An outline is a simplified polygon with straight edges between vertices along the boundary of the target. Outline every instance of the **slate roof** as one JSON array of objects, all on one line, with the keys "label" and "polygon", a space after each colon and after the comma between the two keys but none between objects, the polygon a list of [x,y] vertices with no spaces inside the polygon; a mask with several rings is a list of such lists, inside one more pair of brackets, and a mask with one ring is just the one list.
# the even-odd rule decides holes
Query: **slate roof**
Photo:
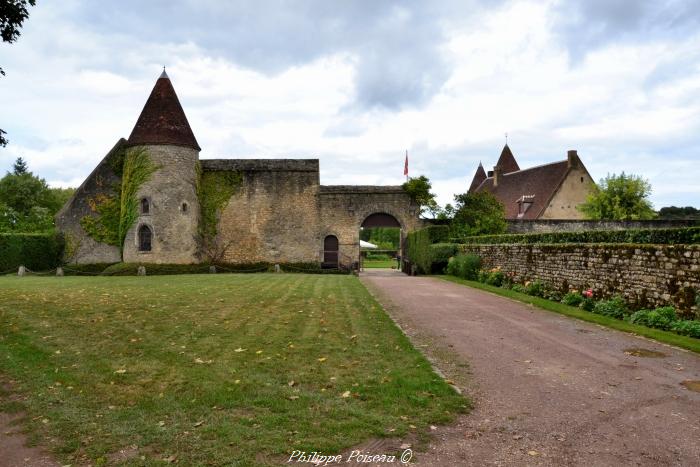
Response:
[{"label": "slate roof", "polygon": [[520,170],[520,168],[512,152],[507,144],[506,144],[503,149],[501,154],[496,164],[498,166],[501,168],[503,173],[507,173],[514,172]]},{"label": "slate roof", "polygon": [[191,129],[172,84],[164,70],[156,83],[134,127],[128,140],[128,146],[155,144],[169,144],[193,148],[197,150],[201,150]]},{"label": "slate roof", "polygon": [[476,190],[476,192],[487,191],[491,193],[504,204],[506,219],[517,219],[519,207],[517,201],[524,196],[528,197],[533,196],[531,206],[520,219],[537,219],[545,210],[569,171],[569,162],[565,160],[500,175],[498,186],[494,186],[494,177],[487,177]]}]

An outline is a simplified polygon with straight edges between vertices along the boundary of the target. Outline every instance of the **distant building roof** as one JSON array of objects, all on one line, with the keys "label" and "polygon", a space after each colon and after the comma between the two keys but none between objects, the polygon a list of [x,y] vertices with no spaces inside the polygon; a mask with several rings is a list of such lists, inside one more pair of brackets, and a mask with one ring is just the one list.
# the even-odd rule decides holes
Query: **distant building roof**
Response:
[{"label": "distant building roof", "polygon": [[470,193],[475,191],[482,183],[487,177],[486,173],[481,162],[480,162],[472,181],[472,182],[468,191]]},{"label": "distant building roof", "polygon": [[[497,186],[494,186],[494,177],[486,178],[475,192],[487,191],[493,194],[505,206],[505,218],[510,219],[537,219],[546,208],[567,174],[569,169],[569,162],[565,160],[513,172],[500,174]],[[524,194],[527,198],[527,202],[532,203],[524,213],[519,212],[519,200],[523,201]]]},{"label": "distant building roof", "polygon": [[134,127],[128,140],[129,146],[156,144],[168,144],[189,147],[197,150],[201,150],[191,129],[181,105],[171,82],[164,70],[158,79]]},{"label": "distant building roof", "polygon": [[515,158],[508,145],[506,144],[503,149],[499,158],[495,165],[501,168],[503,173],[507,173],[514,172],[520,170],[520,168]]}]

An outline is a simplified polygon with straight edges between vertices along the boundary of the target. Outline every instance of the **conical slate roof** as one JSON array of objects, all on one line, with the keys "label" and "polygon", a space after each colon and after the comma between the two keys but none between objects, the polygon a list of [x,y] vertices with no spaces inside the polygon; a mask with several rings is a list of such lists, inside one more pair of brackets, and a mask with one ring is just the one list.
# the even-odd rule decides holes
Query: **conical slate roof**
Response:
[{"label": "conical slate roof", "polygon": [[468,191],[470,193],[474,192],[483,182],[487,177],[486,173],[481,162],[480,162],[475,174],[472,182]]},{"label": "conical slate roof", "polygon": [[201,150],[191,129],[169,77],[164,70],[157,81],[134,127],[128,140],[129,146],[157,144],[169,144],[188,147],[197,150]]},{"label": "conical slate roof", "polygon": [[514,172],[520,170],[519,166],[516,161],[513,154],[510,149],[508,145],[506,144],[503,149],[498,161],[496,165],[501,168],[503,173],[509,173]]}]

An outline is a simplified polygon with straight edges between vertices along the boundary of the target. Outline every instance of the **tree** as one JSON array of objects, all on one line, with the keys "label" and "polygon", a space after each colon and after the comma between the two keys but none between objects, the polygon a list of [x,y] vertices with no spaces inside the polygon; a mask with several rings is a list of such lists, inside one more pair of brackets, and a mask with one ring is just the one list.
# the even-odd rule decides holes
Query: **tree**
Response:
[{"label": "tree", "polygon": [[420,205],[420,213],[421,215],[427,212],[434,216],[438,213],[440,209],[435,199],[435,194],[430,192],[432,185],[428,178],[423,175],[416,177],[412,177],[402,185],[403,188],[416,203]]},{"label": "tree", "polygon": [[656,218],[656,214],[649,199],[652,189],[648,181],[639,176],[622,172],[620,175],[610,174],[605,178],[601,179],[598,187],[578,209],[589,218],[595,220],[646,220]]},{"label": "tree", "polygon": [[684,220],[686,219],[691,220],[700,219],[700,209],[695,208],[690,206],[682,207],[670,206],[668,207],[664,207],[659,210],[659,216],[661,219],[676,220]]},{"label": "tree", "polygon": [[507,225],[505,218],[505,209],[502,203],[494,196],[488,192],[480,192],[476,193],[466,193],[455,196],[455,211],[452,226],[454,236],[467,236],[491,234],[500,234],[506,231]]},{"label": "tree", "polygon": [[25,161],[24,161],[22,157],[17,158],[17,159],[13,165],[13,173],[16,175],[21,175],[25,173],[27,173],[27,165]]},{"label": "tree", "polygon": [[14,171],[6,174],[0,181],[0,231],[36,232],[49,230],[54,227],[53,217],[73,193],[74,189],[49,188],[45,180],[36,176],[28,170],[26,164],[18,158],[13,167]]},{"label": "tree", "polygon": [[[20,28],[29,15],[27,6],[35,6],[35,0],[4,0],[0,2],[0,36],[3,42],[12,43],[16,41],[20,34]],[[3,136],[7,133],[0,128],[0,147],[5,147],[9,141]],[[0,75],[5,75],[4,71],[0,66]]]}]

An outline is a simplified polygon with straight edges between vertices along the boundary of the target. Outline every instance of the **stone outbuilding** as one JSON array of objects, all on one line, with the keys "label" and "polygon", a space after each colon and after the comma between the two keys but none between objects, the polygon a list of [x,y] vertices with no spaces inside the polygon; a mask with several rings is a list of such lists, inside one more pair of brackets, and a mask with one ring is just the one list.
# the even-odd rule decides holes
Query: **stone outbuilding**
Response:
[{"label": "stone outbuilding", "polygon": [[595,183],[575,150],[568,151],[566,160],[546,164],[526,169],[521,169],[508,145],[506,143],[493,170],[486,173],[480,162],[469,189],[469,193],[488,192],[494,195],[504,206],[506,219],[512,220],[559,219],[585,219],[584,215],[578,208],[595,189]]},{"label": "stone outbuilding", "polygon": [[400,186],[338,186],[320,185],[319,159],[199,159],[200,148],[169,78],[164,70],[156,83],[128,139],[120,139],[87,178],[57,215],[55,224],[67,237],[67,261],[75,263],[103,263],[124,262],[185,264],[212,261],[224,263],[317,263],[330,267],[351,265],[359,259],[359,232],[362,227],[400,227],[403,233],[422,227],[418,206]]}]

